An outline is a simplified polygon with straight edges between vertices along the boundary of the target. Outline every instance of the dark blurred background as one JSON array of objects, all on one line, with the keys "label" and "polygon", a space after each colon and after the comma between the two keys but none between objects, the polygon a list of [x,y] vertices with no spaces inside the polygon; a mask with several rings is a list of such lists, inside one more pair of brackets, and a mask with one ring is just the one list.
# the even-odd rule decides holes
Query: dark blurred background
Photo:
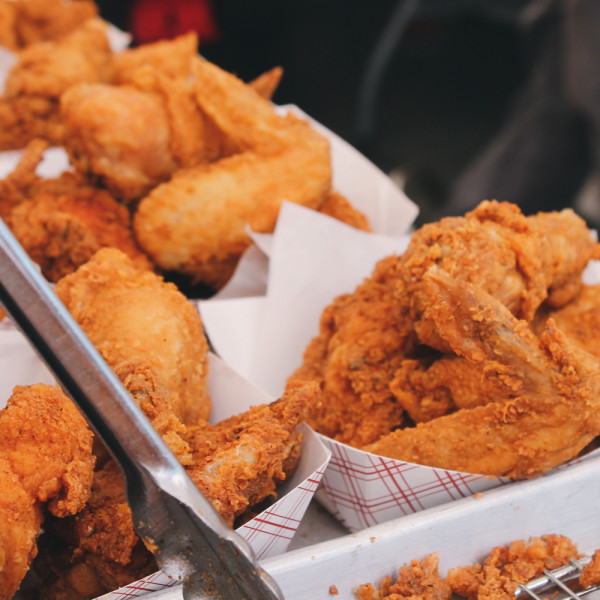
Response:
[{"label": "dark blurred background", "polygon": [[[513,139],[505,140],[504,155],[495,157],[494,173],[487,167],[475,167],[476,174],[460,186],[466,172],[484,156],[509,127],[507,119],[519,122],[518,112],[532,105],[531,95],[538,97],[563,93],[559,80],[562,17],[557,3],[547,0],[530,1],[378,0],[374,3],[355,0],[308,0],[304,2],[224,0],[138,0],[132,3],[99,1],[102,16],[134,35],[134,43],[143,43],[195,29],[200,33],[200,52],[214,63],[248,81],[277,64],[284,68],[284,76],[273,100],[278,104],[293,103],[356,146],[384,171],[394,177],[421,209],[420,223],[465,210],[476,201],[464,194],[465,184],[476,198],[485,193],[520,203],[526,212],[557,208],[576,203],[590,171],[590,141],[580,116],[557,117],[546,110],[542,118],[526,119],[531,131],[519,125]],[[547,77],[531,92],[532,80],[542,71]],[[494,184],[494,178],[512,185]]]}]

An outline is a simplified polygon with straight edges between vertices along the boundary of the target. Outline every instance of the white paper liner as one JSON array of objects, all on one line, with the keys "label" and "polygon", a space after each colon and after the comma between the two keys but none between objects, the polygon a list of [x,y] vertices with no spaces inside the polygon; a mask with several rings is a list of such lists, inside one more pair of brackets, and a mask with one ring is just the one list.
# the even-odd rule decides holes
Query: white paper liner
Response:
[{"label": "white paper liner", "polygon": [[[282,208],[270,249],[267,294],[261,298],[212,299],[199,304],[202,318],[215,351],[230,365],[273,396],[281,394],[287,378],[301,363],[305,347],[317,332],[322,310],[339,294],[353,291],[358,283],[370,275],[377,260],[394,253],[404,252],[409,236],[384,236],[360,232],[317,213],[292,204],[286,204]],[[318,500],[351,531],[360,531],[366,527],[506,484],[506,479],[431,468],[377,456],[320,436],[333,454],[317,494]],[[585,278],[589,284],[600,280],[600,269],[593,262],[586,271]]]}]

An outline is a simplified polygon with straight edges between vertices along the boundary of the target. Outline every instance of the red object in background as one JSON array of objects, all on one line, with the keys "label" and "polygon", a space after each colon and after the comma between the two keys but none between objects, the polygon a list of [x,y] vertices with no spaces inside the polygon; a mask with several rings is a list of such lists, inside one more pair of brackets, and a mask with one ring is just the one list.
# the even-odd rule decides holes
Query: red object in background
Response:
[{"label": "red object in background", "polygon": [[133,36],[135,44],[140,44],[152,42],[162,39],[171,39],[179,35],[193,31],[197,32],[201,45],[218,41],[221,32],[215,20],[212,0],[138,0],[133,2],[130,14],[130,20],[129,31]]}]

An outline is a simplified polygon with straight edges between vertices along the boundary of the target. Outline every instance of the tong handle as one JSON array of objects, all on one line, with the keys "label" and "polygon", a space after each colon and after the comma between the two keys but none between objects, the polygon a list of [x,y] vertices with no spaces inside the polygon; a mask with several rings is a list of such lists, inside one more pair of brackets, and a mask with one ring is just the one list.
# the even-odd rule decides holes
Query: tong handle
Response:
[{"label": "tong handle", "polygon": [[136,530],[142,539],[157,547],[156,557],[159,565],[167,574],[184,580],[184,599],[214,598],[263,598],[267,600],[281,600],[281,595],[275,583],[256,564],[252,550],[246,541],[229,527],[210,503],[200,492],[114,373],[65,307],[2,220],[0,218],[0,302],[89,422],[123,470],[126,481],[128,498]]}]

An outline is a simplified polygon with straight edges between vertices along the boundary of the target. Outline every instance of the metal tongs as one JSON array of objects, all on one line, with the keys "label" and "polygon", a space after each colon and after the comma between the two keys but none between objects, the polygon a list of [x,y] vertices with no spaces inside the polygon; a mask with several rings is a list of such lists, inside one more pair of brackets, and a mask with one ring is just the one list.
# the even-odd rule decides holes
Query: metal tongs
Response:
[{"label": "metal tongs", "polygon": [[72,317],[7,227],[0,218],[0,302],[89,422],[121,467],[125,477],[127,497],[136,530],[141,538],[156,549],[155,555],[160,569],[168,575],[182,581],[184,600],[196,600],[209,598],[282,600],[283,596],[273,579],[259,567],[249,543],[229,527],[198,489],[96,349]]}]

